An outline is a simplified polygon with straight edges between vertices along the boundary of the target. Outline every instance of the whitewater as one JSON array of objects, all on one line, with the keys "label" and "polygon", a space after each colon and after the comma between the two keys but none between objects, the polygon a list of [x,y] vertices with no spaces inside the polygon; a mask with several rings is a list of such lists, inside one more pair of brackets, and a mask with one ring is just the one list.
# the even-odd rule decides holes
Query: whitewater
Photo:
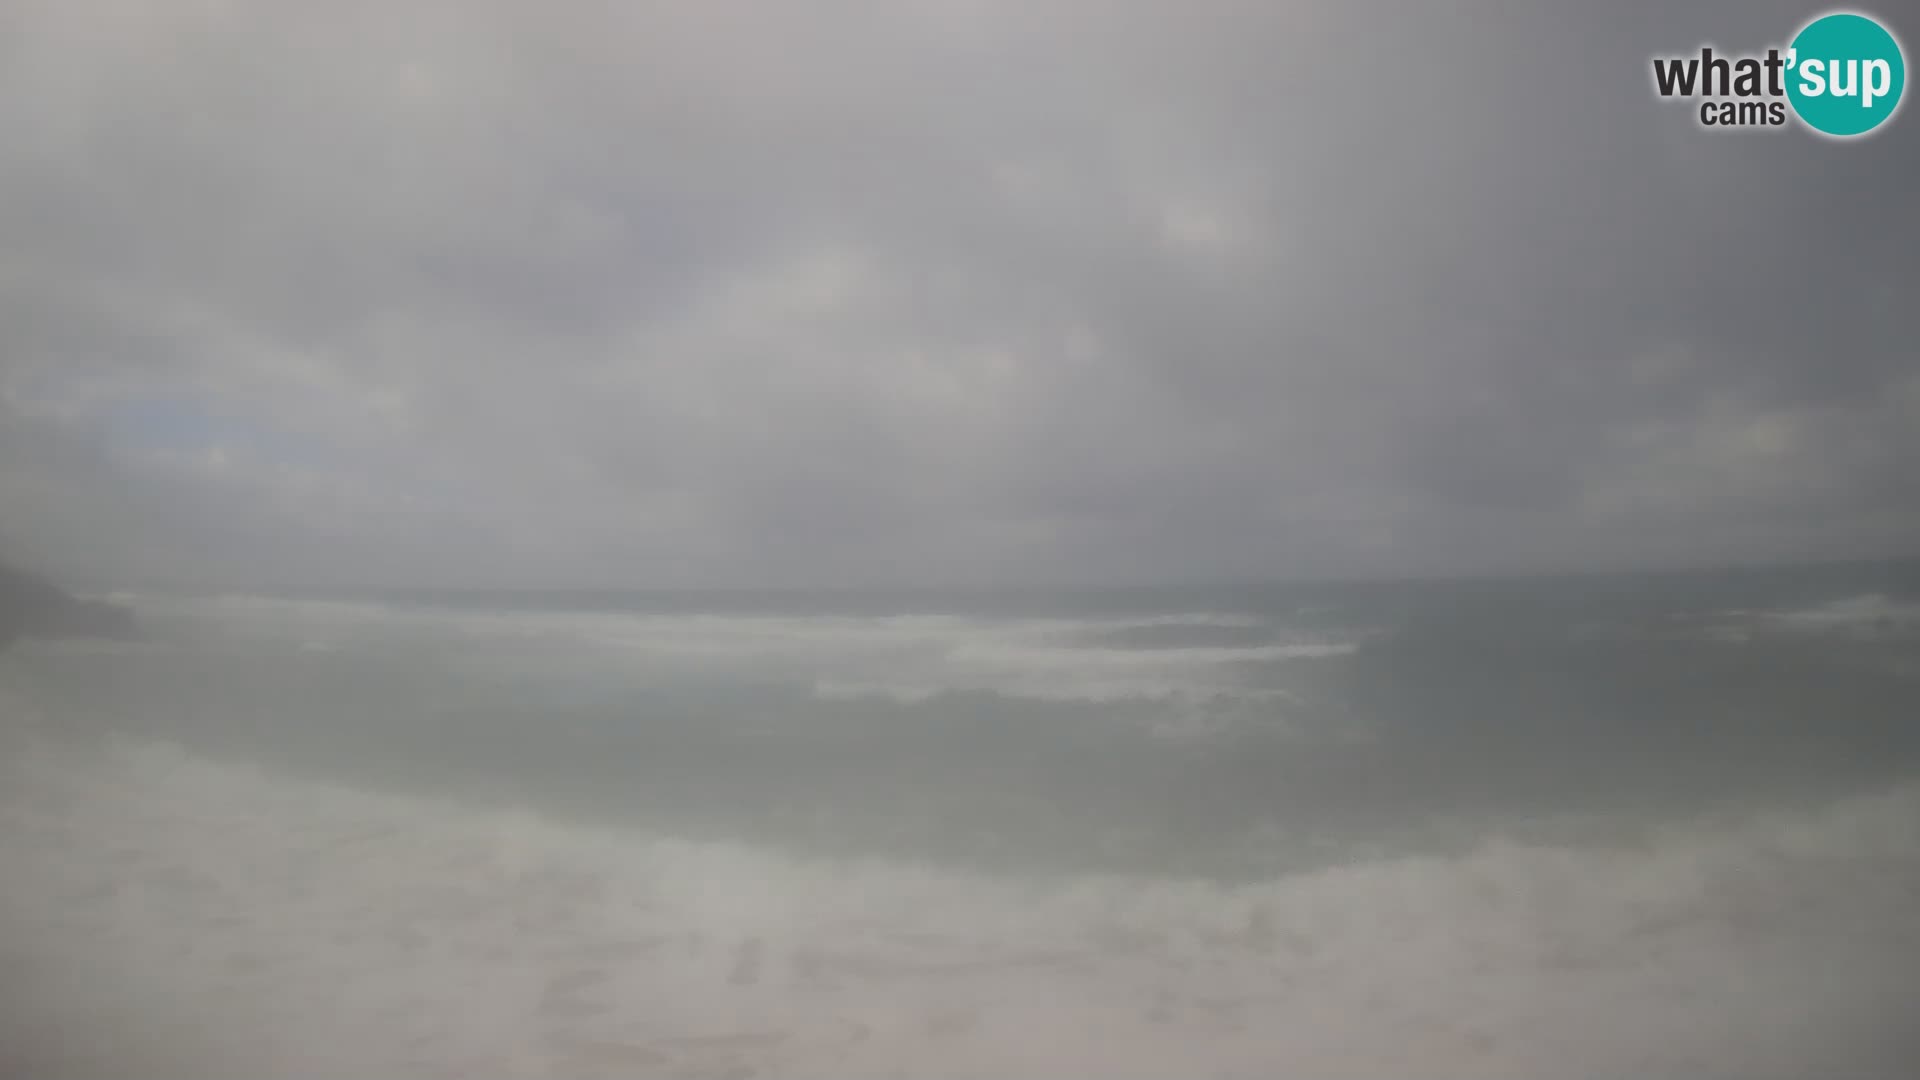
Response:
[{"label": "whitewater", "polygon": [[24,642],[0,661],[0,1074],[27,1076],[954,1076],[958,1075],[1699,1076],[1901,1075],[1920,1055],[1910,1011],[1920,986],[1920,773],[1913,768],[1914,608],[1891,591],[1740,603],[1657,591],[1659,602],[1395,601],[1179,604],[1031,612],[665,611],[298,598],[127,596],[145,631],[139,642]]}]

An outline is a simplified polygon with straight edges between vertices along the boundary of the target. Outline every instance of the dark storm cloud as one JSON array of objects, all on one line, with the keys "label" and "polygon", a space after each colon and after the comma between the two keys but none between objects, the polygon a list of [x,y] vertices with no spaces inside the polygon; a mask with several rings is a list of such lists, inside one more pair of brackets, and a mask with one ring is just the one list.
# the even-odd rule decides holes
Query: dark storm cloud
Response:
[{"label": "dark storm cloud", "polygon": [[[1774,45],[1813,12],[1781,5],[1433,10],[1407,5],[780,4],[749,14],[690,4],[611,10],[581,5],[177,5],[12,5],[0,36],[0,544],[75,575],[237,581],[816,583],[1393,574],[1883,554],[1920,547],[1920,377],[1914,117],[1846,146],[1794,132],[1714,136],[1648,89],[1653,53]],[[155,401],[182,403],[164,440],[138,421]]]}]

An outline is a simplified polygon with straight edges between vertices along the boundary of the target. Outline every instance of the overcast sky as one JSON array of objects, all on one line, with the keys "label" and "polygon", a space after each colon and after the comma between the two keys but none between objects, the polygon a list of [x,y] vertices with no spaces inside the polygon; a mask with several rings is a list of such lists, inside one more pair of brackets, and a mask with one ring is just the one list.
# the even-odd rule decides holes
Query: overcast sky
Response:
[{"label": "overcast sky", "polygon": [[1817,7],[1763,2],[1502,4],[881,2],[547,4],[9,0],[0,6],[0,553],[85,580],[250,584],[595,585],[1126,582],[1492,572],[1920,554],[1920,114],[1851,144],[1787,132],[1712,134],[1649,89],[1652,53],[1781,44]]}]

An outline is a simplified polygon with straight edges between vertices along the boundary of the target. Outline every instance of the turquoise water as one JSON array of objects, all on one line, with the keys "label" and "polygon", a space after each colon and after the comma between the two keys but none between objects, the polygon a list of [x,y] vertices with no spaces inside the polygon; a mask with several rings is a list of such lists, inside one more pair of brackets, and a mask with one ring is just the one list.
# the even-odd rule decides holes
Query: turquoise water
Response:
[{"label": "turquoise water", "polygon": [[[115,1072],[157,1054],[197,1073],[227,1062],[240,1074],[643,1074],[1270,1071],[1476,1075],[1658,1071],[1752,1076],[1830,1066],[1877,1072],[1915,1049],[1893,1002],[1912,997],[1920,871],[1920,591],[1908,566],[1650,578],[1041,594],[122,595],[143,631],[136,642],[24,642],[0,658],[0,714],[9,751],[0,801],[0,861],[11,868],[0,933],[14,975],[0,986],[0,1031],[38,1072]],[[133,1041],[84,1053],[52,1035],[111,1023]]]}]

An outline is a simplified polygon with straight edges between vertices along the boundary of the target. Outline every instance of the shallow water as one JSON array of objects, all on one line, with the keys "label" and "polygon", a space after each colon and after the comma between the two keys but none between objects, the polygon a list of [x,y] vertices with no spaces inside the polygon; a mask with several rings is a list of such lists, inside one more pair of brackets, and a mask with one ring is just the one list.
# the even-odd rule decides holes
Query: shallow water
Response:
[{"label": "shallow water", "polygon": [[1919,609],[1897,575],[1478,588],[962,599],[635,600],[130,596],[146,635],[136,643],[29,642],[0,658],[1,1063],[19,1075],[820,1075],[1129,1074],[1499,1075],[1899,1073],[1920,1054],[1907,1008],[1920,990]]}]

